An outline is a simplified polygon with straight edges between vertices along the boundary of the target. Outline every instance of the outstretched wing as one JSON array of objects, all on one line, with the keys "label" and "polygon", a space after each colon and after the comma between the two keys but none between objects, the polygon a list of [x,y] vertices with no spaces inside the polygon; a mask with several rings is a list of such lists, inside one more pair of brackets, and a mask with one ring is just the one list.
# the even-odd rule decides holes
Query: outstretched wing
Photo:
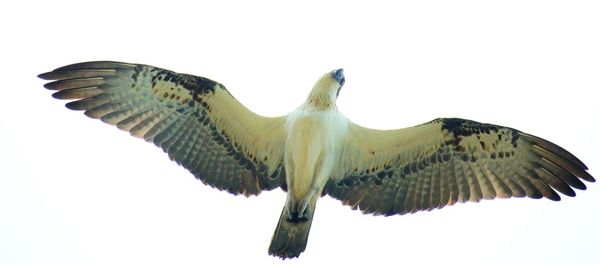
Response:
[{"label": "outstretched wing", "polygon": [[117,62],[100,61],[72,64],[38,76],[43,79],[56,80],[45,85],[48,90],[59,90],[52,95],[58,99],[76,99],[66,104],[67,108],[74,110],[85,110],[85,115],[99,119],[153,143],[167,152],[170,158],[190,171],[199,179],[209,185],[234,194],[255,195],[264,189],[269,190],[281,186],[285,179],[282,159],[284,134],[283,129],[284,117],[270,118],[260,116],[250,111],[241,104],[220,84],[206,78],[177,73],[152,66]]},{"label": "outstretched wing", "polygon": [[506,127],[453,118],[435,120],[418,126],[397,130],[386,131],[369,129],[352,124],[341,161],[340,172],[326,186],[326,193],[365,213],[383,214],[387,215],[411,213],[439,208],[459,202],[487,199],[516,197],[547,198],[553,200],[561,200],[555,190],[567,196],[575,196],[573,188],[583,190],[587,187],[579,179],[594,182],[594,178],[586,172],[587,168],[579,159],[560,147],[543,139]]}]

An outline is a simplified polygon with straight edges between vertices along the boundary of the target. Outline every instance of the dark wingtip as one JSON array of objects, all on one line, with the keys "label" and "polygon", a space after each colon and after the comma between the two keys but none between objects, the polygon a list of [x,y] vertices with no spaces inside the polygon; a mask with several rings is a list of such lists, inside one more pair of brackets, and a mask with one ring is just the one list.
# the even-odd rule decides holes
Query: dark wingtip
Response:
[{"label": "dark wingtip", "polygon": [[555,193],[553,195],[545,196],[547,199],[558,202],[559,201],[561,201],[561,199],[560,195],[559,195]]},{"label": "dark wingtip", "polygon": [[[56,99],[64,99],[66,98],[62,98],[60,92],[61,91],[57,92],[56,92],[52,94],[52,97]],[[46,85],[43,86],[47,89],[48,89],[46,86]]]},{"label": "dark wingtip", "polygon": [[571,188],[567,188],[567,189],[560,190],[561,193],[569,197],[574,197],[576,196],[576,192],[572,189]]},{"label": "dark wingtip", "polygon": [[595,178],[593,178],[590,174],[590,177],[586,179],[583,180],[587,180],[589,182],[596,182]]},{"label": "dark wingtip", "polygon": [[581,160],[571,153],[565,149],[558,145],[554,143],[539,137],[523,132],[519,132],[519,136],[526,138],[531,142],[542,147],[547,150],[552,152],[575,165],[585,172],[588,168]]},{"label": "dark wingtip", "polygon": [[[45,80],[50,80],[54,79],[52,77],[52,73],[54,72],[47,72],[37,75],[38,78]],[[45,84],[44,87],[46,87],[47,88]]]},{"label": "dark wingtip", "polygon": [[84,102],[87,100],[83,99],[85,100],[81,100],[69,102],[65,104],[65,107],[71,110],[79,111],[83,110],[87,110],[85,107]]},{"label": "dark wingtip", "polygon": [[586,171],[584,170],[582,170],[580,174],[578,176],[582,179],[588,182],[594,182],[596,181],[595,178]]}]

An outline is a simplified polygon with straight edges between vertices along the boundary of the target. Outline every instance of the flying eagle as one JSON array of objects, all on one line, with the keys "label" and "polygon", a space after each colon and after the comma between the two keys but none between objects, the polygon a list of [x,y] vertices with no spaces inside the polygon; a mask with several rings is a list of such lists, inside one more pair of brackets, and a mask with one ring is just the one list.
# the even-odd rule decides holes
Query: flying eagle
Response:
[{"label": "flying eagle", "polygon": [[576,196],[573,188],[583,190],[587,188],[580,179],[590,182],[595,181],[581,161],[566,150],[548,141],[512,128],[455,118],[439,118],[417,126],[394,130],[379,130],[366,128],[349,121],[336,107],[336,99],[345,81],[342,68],[326,73],[317,81],[305,102],[287,116],[266,117],[255,114],[235,99],[222,84],[203,77],[184,74],[146,65],[104,61],[70,64],[38,76],[44,80],[54,80],[44,86],[55,91],[53,98],[72,100],[65,107],[74,110],[85,110],[84,114],[115,126],[160,147],[176,162],[204,183],[233,194],[257,195],[263,190],[282,189],[287,192],[287,198],[269,248],[269,254],[283,258],[297,257],[305,250],[317,199],[326,194],[364,213],[387,216],[441,208],[459,202],[515,197],[546,198],[557,201],[561,199],[556,191],[568,196]]}]

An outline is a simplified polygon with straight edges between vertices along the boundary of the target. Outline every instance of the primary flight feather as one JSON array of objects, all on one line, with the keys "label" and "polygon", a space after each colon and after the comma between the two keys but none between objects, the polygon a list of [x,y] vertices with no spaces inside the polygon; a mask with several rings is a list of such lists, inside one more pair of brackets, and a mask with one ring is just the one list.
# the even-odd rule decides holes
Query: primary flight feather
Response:
[{"label": "primary flight feather", "polygon": [[317,81],[304,104],[286,116],[269,118],[257,115],[238,102],[221,84],[206,78],[184,74],[146,65],[104,61],[68,65],[40,75],[41,79],[54,80],[44,86],[55,91],[53,98],[73,100],[65,106],[74,110],[84,110],[87,116],[100,119],[162,148],[170,158],[187,169],[205,184],[234,194],[257,195],[263,190],[271,190],[279,187],[287,191],[287,199],[269,249],[269,254],[283,258],[297,257],[305,249],[317,199],[325,193],[365,213],[389,215],[411,213],[439,208],[459,202],[498,198],[521,197],[560,199],[558,192],[568,196],[575,196],[574,189],[585,190],[582,180],[594,183],[594,178],[586,172],[587,167],[571,153],[548,141],[511,128],[456,118],[440,118],[418,126],[395,130],[377,130],[362,127],[351,122],[337,110],[336,99],[345,81],[342,69],[326,73]]}]

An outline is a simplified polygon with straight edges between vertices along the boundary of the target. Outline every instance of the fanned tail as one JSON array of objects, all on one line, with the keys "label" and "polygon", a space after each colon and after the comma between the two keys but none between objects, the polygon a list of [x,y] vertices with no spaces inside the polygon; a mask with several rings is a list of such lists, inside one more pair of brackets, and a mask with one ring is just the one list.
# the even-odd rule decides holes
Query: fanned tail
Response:
[{"label": "fanned tail", "polygon": [[288,217],[286,208],[284,207],[270,245],[269,250],[270,255],[279,257],[283,259],[297,257],[305,250],[309,233],[313,218],[314,210],[309,210],[307,218],[301,219],[297,217]]}]

